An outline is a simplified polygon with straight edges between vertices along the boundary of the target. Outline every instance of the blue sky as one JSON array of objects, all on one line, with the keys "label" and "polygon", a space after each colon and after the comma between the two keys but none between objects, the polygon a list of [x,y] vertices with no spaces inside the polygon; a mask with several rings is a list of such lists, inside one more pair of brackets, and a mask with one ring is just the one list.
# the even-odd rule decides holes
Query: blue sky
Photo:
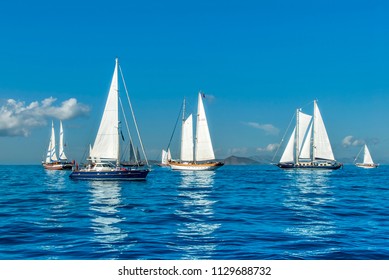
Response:
[{"label": "blue sky", "polygon": [[[384,1],[103,1],[19,1],[0,3],[0,164],[18,163],[39,164],[48,144],[51,120],[63,119],[66,136],[68,157],[80,160],[88,144],[93,141],[100,120],[113,70],[115,57],[119,57],[149,159],[159,159],[161,150],[168,144],[183,98],[187,97],[189,109],[196,107],[197,92],[201,90],[208,96],[206,107],[216,156],[221,159],[230,155],[245,156],[267,156],[275,154],[273,149],[279,143],[296,109],[317,99],[328,131],[336,158],[354,158],[363,142],[369,143],[373,159],[389,163],[389,134],[387,110],[389,102],[389,4]],[[311,112],[311,108],[305,106],[304,111]]]}]

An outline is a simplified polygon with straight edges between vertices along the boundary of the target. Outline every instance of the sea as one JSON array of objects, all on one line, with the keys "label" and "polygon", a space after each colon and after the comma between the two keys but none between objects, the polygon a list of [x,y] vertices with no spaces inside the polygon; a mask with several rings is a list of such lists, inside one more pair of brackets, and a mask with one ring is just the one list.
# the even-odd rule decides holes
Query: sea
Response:
[{"label": "sea", "polygon": [[389,260],[389,165],[367,170],[348,165],[338,170],[283,170],[271,165],[235,166],[224,166],[216,171],[196,172],[182,172],[154,166],[145,181],[135,182],[75,181],[69,178],[70,171],[48,171],[37,165],[1,165],[0,170],[0,260],[7,260],[332,260]]}]

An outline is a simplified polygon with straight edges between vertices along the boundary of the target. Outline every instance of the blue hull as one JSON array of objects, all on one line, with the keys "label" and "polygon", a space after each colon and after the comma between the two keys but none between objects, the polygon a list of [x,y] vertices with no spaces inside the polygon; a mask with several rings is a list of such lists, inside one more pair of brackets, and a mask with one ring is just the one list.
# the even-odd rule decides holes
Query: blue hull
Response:
[{"label": "blue hull", "polygon": [[149,172],[148,168],[147,170],[136,170],[114,171],[104,171],[100,172],[94,171],[74,171],[68,176],[72,179],[83,180],[130,180],[128,181],[137,180],[145,180],[147,175]]},{"label": "blue hull", "polygon": [[340,163],[335,163],[331,165],[298,165],[291,163],[280,163],[275,165],[279,167],[279,168],[286,169],[326,169],[335,170],[341,168],[343,165]]}]

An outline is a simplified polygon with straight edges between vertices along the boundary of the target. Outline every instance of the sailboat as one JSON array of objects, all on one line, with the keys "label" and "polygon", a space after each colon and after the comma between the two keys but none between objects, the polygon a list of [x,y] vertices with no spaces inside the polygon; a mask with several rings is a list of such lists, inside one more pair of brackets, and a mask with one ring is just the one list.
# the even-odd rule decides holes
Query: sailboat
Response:
[{"label": "sailboat", "polygon": [[278,164],[275,164],[281,168],[296,168],[319,169],[338,169],[343,165],[336,161],[333,153],[328,135],[316,100],[314,100],[314,107],[313,116],[303,113],[301,109],[297,109],[296,116],[296,125],[289,140]]},{"label": "sailboat", "polygon": [[171,161],[171,155],[170,148],[168,148],[167,151],[164,149],[162,149],[161,161],[162,162],[158,165],[162,167],[166,166],[169,166],[169,161]]},{"label": "sailboat", "polygon": [[365,168],[377,168],[379,165],[375,163],[374,163],[369,150],[366,144],[365,144],[360,151],[357,156],[355,160],[356,161],[358,157],[362,150],[363,148],[363,162],[361,163],[356,163],[354,164],[358,167]]},{"label": "sailboat", "polygon": [[64,151],[64,143],[63,138],[64,134],[63,130],[62,121],[60,121],[60,130],[59,153],[59,159],[58,159],[56,151],[56,145],[54,125],[52,121],[52,124],[51,135],[48,148],[47,151],[46,159],[42,162],[42,164],[45,169],[54,170],[68,170],[72,169],[73,165],[73,163],[68,161]]},{"label": "sailboat", "polygon": [[[118,59],[116,59],[114,71],[105,107],[97,134],[93,146],[90,145],[88,161],[86,167],[79,169],[77,165],[70,175],[71,179],[101,180],[145,180],[150,169],[139,166],[132,166],[128,168],[123,167],[120,163],[120,135],[122,136],[120,129],[119,112],[119,101],[122,108],[123,108],[119,94],[119,86],[118,73],[120,69]],[[147,160],[143,147],[138,128],[127,90],[123,79],[124,88],[126,89],[127,98],[129,102],[135,126],[145,159]],[[124,113],[123,117],[128,128],[127,120]]]},{"label": "sailboat", "polygon": [[172,170],[192,170],[197,171],[214,170],[224,165],[224,163],[215,161],[215,157],[211,139],[206,116],[202,99],[206,96],[201,91],[198,95],[198,105],[196,127],[196,132],[195,143],[193,140],[193,130],[192,113],[185,120],[185,99],[183,105],[182,132],[181,130],[181,146],[180,161],[169,160],[169,164]]}]

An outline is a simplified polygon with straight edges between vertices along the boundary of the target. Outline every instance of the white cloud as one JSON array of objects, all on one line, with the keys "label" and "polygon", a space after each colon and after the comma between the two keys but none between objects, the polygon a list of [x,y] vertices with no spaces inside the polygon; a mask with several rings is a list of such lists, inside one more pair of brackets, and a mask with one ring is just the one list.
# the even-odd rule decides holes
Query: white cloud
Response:
[{"label": "white cloud", "polygon": [[262,152],[273,152],[277,150],[279,146],[280,145],[275,143],[273,144],[268,144],[266,147],[262,148],[261,147],[257,148],[257,151]]},{"label": "white cloud", "polygon": [[265,131],[266,134],[277,135],[279,133],[279,129],[274,126],[271,124],[261,124],[254,122],[249,122],[245,124],[251,127]]},{"label": "white cloud", "polygon": [[0,136],[28,136],[32,128],[45,125],[48,118],[55,118],[63,120],[73,119],[74,118],[87,115],[90,109],[86,105],[79,103],[76,98],[71,98],[62,102],[60,106],[55,106],[56,98],[50,97],[39,102],[35,101],[27,105],[22,101],[17,101],[13,99],[8,99],[0,108]]},{"label": "white cloud", "polygon": [[342,141],[342,143],[344,147],[355,146],[360,146],[366,143],[365,142],[365,141],[361,139],[357,139],[353,136],[349,135],[351,136],[346,136]]}]

